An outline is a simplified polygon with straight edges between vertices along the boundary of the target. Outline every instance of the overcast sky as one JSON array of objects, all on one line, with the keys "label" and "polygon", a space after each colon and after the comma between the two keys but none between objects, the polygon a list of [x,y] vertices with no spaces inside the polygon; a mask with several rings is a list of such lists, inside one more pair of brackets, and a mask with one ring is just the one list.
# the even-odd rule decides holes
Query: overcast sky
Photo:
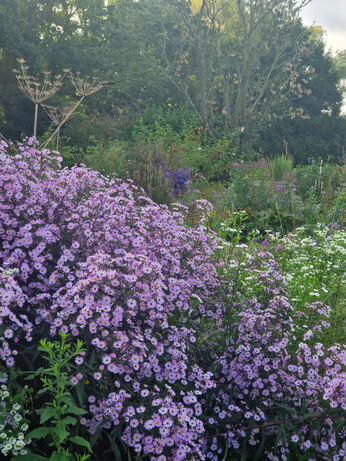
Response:
[{"label": "overcast sky", "polygon": [[312,25],[314,22],[318,25],[322,26],[326,32],[325,37],[325,41],[328,48],[332,48],[333,53],[338,50],[346,49],[346,0],[312,0],[311,3],[304,8],[301,13],[304,25]]}]

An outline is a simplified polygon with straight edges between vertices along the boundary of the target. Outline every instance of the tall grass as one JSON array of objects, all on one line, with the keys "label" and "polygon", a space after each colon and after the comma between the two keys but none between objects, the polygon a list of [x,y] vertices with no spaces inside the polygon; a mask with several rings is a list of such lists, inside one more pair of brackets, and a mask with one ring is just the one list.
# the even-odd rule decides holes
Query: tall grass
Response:
[{"label": "tall grass", "polygon": [[293,172],[294,164],[293,158],[291,155],[287,154],[283,154],[279,156],[275,156],[272,162],[273,167],[272,170],[273,179],[276,181],[280,181],[285,173],[291,173]]}]

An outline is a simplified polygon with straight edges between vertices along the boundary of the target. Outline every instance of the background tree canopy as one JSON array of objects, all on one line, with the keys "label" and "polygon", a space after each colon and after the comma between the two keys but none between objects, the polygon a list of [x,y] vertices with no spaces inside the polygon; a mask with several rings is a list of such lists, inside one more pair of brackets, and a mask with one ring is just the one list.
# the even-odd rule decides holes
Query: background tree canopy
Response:
[{"label": "background tree canopy", "polygon": [[[33,131],[33,103],[19,90],[13,69],[19,67],[17,59],[24,58],[29,66],[29,73],[43,79],[43,72],[51,70],[53,77],[68,67],[73,72],[107,81],[107,85],[80,105],[76,114],[63,129],[64,136],[70,139],[70,144],[86,148],[91,142],[128,137],[137,120],[154,107],[161,108],[163,114],[179,111],[182,118],[175,128],[180,129],[184,121],[194,120],[206,129],[212,143],[228,138],[230,148],[245,152],[262,149],[267,155],[282,152],[285,144],[299,162],[318,155],[338,157],[346,143],[346,120],[340,114],[342,103],[342,80],[345,76],[345,53],[341,52],[334,58],[325,52],[321,29],[304,27],[299,16],[300,10],[309,0],[192,0],[111,0],[3,0],[0,5],[0,120],[2,133],[13,140]],[[74,98],[74,88],[67,81],[49,103],[55,105],[70,104]],[[51,121],[41,106],[39,112],[38,134],[42,136],[50,127]]]}]

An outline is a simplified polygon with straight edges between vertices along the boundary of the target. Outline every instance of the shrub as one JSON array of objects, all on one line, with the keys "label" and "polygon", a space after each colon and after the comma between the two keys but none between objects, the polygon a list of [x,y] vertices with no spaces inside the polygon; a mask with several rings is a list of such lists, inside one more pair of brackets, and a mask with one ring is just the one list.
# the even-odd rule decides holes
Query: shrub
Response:
[{"label": "shrub", "polygon": [[166,166],[167,160],[167,154],[160,141],[150,144],[139,142],[134,145],[127,144],[123,142],[111,143],[88,148],[85,162],[87,166],[103,174],[120,178],[124,180],[131,179],[140,187],[155,201],[159,203],[170,204],[175,193],[174,180],[169,174]]},{"label": "shrub", "polygon": [[344,453],[341,443],[343,419],[340,410],[345,408],[344,392],[346,383],[344,374],[340,372],[345,360],[345,351],[342,346],[337,344],[328,349],[321,343],[323,331],[328,328],[329,307],[318,301],[294,309],[289,300],[289,287],[281,273],[279,266],[268,249],[268,243],[265,239],[262,244],[253,244],[250,235],[248,244],[239,244],[240,235],[234,225],[224,230],[230,242],[225,241],[224,247],[229,248],[230,258],[220,269],[223,276],[230,281],[226,305],[220,306],[222,314],[213,322],[213,313],[206,311],[204,325],[206,334],[199,337],[205,360],[209,357],[216,387],[209,391],[205,409],[205,417],[208,421],[205,447],[208,459],[266,459],[277,460],[315,458],[324,460],[324,453],[331,459],[340,459]]},{"label": "shrub", "polygon": [[[4,183],[2,198],[2,245],[0,256],[2,263],[17,269],[16,280],[27,298],[23,308],[35,326],[35,339],[69,333],[89,345],[87,356],[78,358],[81,372],[70,378],[82,382],[88,399],[82,403],[88,406],[89,416],[81,421],[93,433],[100,427],[112,428],[120,425],[124,440],[139,453],[184,453],[188,458],[198,448],[197,439],[204,430],[203,423],[197,416],[201,412],[200,394],[213,385],[210,372],[187,358],[189,349],[195,340],[194,331],[184,326],[184,316],[199,319],[198,310],[191,311],[190,300],[193,294],[205,300],[217,281],[211,259],[213,243],[201,223],[194,228],[185,228],[182,210],[177,205],[170,214],[167,207],[156,205],[134,185],[117,180],[110,181],[85,168],[58,169],[60,158],[36,150],[31,146],[19,146],[19,151],[12,155],[6,154],[7,145],[2,144],[2,179]],[[26,354],[25,344],[20,341],[21,352],[18,364],[24,371],[27,367],[24,358]],[[34,355],[31,362],[38,368],[38,358]],[[166,414],[167,422],[161,428],[161,418]],[[196,380],[188,380],[191,373],[195,374]],[[203,201],[196,204],[203,210]]]},{"label": "shrub", "polygon": [[267,210],[271,205],[272,199],[273,197],[271,180],[273,165],[265,160],[260,160],[260,161],[248,163],[233,163],[230,170],[230,190],[231,200],[237,209],[243,209],[247,208],[256,211]]}]

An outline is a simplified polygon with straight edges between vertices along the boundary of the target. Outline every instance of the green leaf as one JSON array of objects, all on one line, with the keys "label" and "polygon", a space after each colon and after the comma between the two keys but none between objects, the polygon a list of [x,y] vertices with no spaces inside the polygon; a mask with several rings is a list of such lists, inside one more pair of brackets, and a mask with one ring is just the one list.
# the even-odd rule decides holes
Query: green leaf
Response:
[{"label": "green leaf", "polygon": [[59,453],[55,451],[56,452],[53,452],[50,458],[50,461],[73,461],[74,458],[73,455],[65,452],[61,453]]},{"label": "green leaf", "polygon": [[82,455],[78,455],[79,457],[78,456],[78,461],[85,461],[89,459],[90,458],[90,454],[84,454],[81,456]]},{"label": "green leaf", "polygon": [[49,459],[50,458],[45,457],[35,454],[32,453],[28,453],[24,455],[18,455],[14,457],[11,458],[11,461],[45,461]]},{"label": "green leaf", "polygon": [[241,460],[239,461],[246,461],[247,457],[247,450],[245,441],[243,441],[241,453]]},{"label": "green leaf", "polygon": [[295,407],[291,407],[284,405],[279,402],[276,402],[274,399],[273,403],[274,405],[284,409],[285,410],[290,413],[296,413],[296,409]]},{"label": "green leaf", "polygon": [[57,379],[56,382],[58,386],[60,389],[64,389],[65,387],[66,377],[66,373],[58,370],[57,369],[56,373],[60,373],[60,375]]},{"label": "green leaf", "polygon": [[[315,421],[314,425],[314,429],[316,429],[318,433],[318,437],[320,437],[321,433],[321,429],[322,423],[321,418],[316,418]],[[334,428],[334,430],[336,434],[336,430]]]},{"label": "green leaf", "polygon": [[70,437],[70,441],[78,445],[85,447],[91,452],[91,447],[89,442],[83,438],[79,436],[75,436],[71,438]]},{"label": "green leaf", "polygon": [[254,458],[253,461],[259,461],[263,459],[263,453],[265,445],[266,438],[263,432],[262,433],[262,440],[257,450]]},{"label": "green leaf", "polygon": [[[98,428],[91,436],[91,442],[90,440],[91,446],[94,446],[100,436],[102,429],[102,427],[99,427]],[[103,424],[101,422],[100,426]]]},{"label": "green leaf", "polygon": [[274,450],[274,454],[276,455],[278,444],[280,440],[284,430],[285,425],[286,424],[282,423],[279,428],[275,441]]},{"label": "green leaf", "polygon": [[232,403],[234,395],[235,389],[233,386],[232,388],[229,392],[228,405],[230,405]]},{"label": "green leaf", "polygon": [[322,414],[320,413],[314,412],[316,413],[307,413],[304,417],[300,418],[300,422],[302,422],[306,420],[307,419],[308,419],[320,416]]},{"label": "green leaf", "polygon": [[61,399],[62,402],[66,404],[70,407],[73,407],[75,404],[75,402],[71,399],[70,394],[65,393],[63,397]]},{"label": "green leaf", "polygon": [[60,443],[64,442],[68,437],[69,436],[69,432],[66,429],[64,425],[60,424],[56,426],[54,431]]},{"label": "green leaf", "polygon": [[94,349],[93,349],[90,357],[89,364],[92,365],[93,365],[94,361],[95,363],[96,354]]},{"label": "green leaf", "polygon": [[47,407],[43,409],[36,410],[36,413],[40,414],[40,423],[42,424],[50,419],[56,415],[56,409],[52,407]]},{"label": "green leaf", "polygon": [[78,339],[77,342],[77,350],[80,351],[81,351],[81,348],[82,350],[84,344],[83,341]]},{"label": "green leaf", "polygon": [[106,434],[110,440],[111,446],[111,447],[115,456],[115,461],[122,461],[123,459],[121,455],[120,451],[117,445],[113,439],[107,432]]},{"label": "green leaf", "polygon": [[225,440],[226,444],[225,452],[222,458],[223,459],[227,459],[228,449],[228,443],[227,439]]},{"label": "green leaf", "polygon": [[65,417],[62,421],[62,422],[65,426],[70,425],[75,425],[77,423],[77,419],[73,417],[69,416]]},{"label": "green leaf", "polygon": [[27,437],[33,439],[40,439],[45,437],[50,434],[51,430],[51,428],[40,427],[35,429],[28,434]]},{"label": "green leaf", "polygon": [[32,372],[28,375],[30,376],[25,377],[24,380],[32,380],[34,379],[43,372],[44,368],[42,367],[40,367],[40,368],[35,371],[36,372]]},{"label": "green leaf", "polygon": [[45,388],[41,389],[37,392],[37,395],[39,395],[49,392],[49,389]]},{"label": "green leaf", "polygon": [[75,386],[78,402],[82,408],[83,404],[84,406],[85,396],[84,387],[84,383],[83,381],[79,381],[77,385]]},{"label": "green leaf", "polygon": [[340,431],[345,425],[345,418],[341,418],[341,419],[334,427],[334,432],[336,435],[336,440],[339,441],[340,439]]},{"label": "green leaf", "polygon": [[71,406],[65,411],[68,413],[74,414],[77,415],[82,415],[88,412],[85,411],[87,410],[81,409],[83,408],[79,408],[76,406]]},{"label": "green leaf", "polygon": [[220,338],[223,334],[224,333],[219,330],[214,330],[214,331],[210,333],[210,335],[206,338],[209,340],[216,340],[220,339]]}]

